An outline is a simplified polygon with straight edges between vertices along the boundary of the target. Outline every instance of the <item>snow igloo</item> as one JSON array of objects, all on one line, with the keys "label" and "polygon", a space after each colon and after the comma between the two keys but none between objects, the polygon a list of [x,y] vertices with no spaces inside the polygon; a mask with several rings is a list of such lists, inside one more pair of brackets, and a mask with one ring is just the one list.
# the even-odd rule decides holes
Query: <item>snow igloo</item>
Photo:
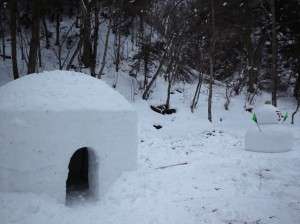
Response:
[{"label": "snow igloo", "polygon": [[0,87],[0,192],[27,192],[39,194],[45,194],[63,203],[67,202],[73,195],[80,194],[91,199],[100,199],[123,171],[129,171],[136,168],[137,160],[137,116],[131,105],[119,94],[102,81],[81,73],[61,71],[53,71],[39,74],[28,75]]},{"label": "snow igloo", "polygon": [[260,152],[273,153],[286,152],[291,150],[293,145],[293,136],[291,131],[288,126],[281,123],[280,119],[280,112],[273,106],[269,104],[265,104],[265,105],[258,107],[255,111],[257,121],[257,125],[254,125],[247,130],[245,138],[245,149],[248,151]]}]

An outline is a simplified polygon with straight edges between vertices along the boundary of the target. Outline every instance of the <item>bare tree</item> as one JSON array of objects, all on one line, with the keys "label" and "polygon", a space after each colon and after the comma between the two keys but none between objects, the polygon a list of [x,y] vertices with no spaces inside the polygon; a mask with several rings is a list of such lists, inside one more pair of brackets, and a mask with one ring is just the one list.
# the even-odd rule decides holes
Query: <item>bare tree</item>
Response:
[{"label": "bare tree", "polygon": [[109,22],[107,27],[107,31],[106,33],[104,47],[103,56],[102,58],[100,70],[98,74],[98,78],[102,79],[100,78],[102,77],[106,62],[107,52],[108,48],[109,40],[111,29],[111,20],[109,17]]},{"label": "bare tree", "polygon": [[43,26],[45,35],[46,47],[46,49],[49,49],[50,47],[49,32],[46,20],[46,16],[44,15],[42,19]]},{"label": "bare tree", "polygon": [[28,74],[34,73],[36,70],[37,61],[38,55],[39,44],[40,38],[40,1],[38,0],[32,0],[32,16],[31,35],[30,48],[29,52],[28,65]]},{"label": "bare tree", "polygon": [[295,110],[292,114],[291,124],[294,124],[294,118],[298,111],[300,107],[300,96],[298,96],[297,99],[297,105]]},{"label": "bare tree", "polygon": [[55,31],[56,29],[56,36],[55,45],[58,46],[60,45],[60,13],[58,9],[57,9],[55,18],[56,22]]},{"label": "bare tree", "polygon": [[84,66],[88,68],[92,67],[91,66],[92,52],[91,30],[91,2],[87,0],[81,0],[82,23],[82,30],[81,28],[82,33],[81,37],[83,38],[82,49],[81,60]]},{"label": "bare tree", "polygon": [[93,43],[92,56],[91,60],[91,64],[90,68],[91,74],[93,77],[96,77],[96,70],[98,47],[99,29],[100,24],[99,15],[99,6],[100,8],[99,2],[100,1],[96,0],[94,2],[94,26]]},{"label": "bare tree", "polygon": [[2,52],[2,56],[1,54],[0,57],[1,55],[4,62],[6,58],[6,49],[5,32],[5,28],[4,24],[5,18],[5,14],[4,3],[3,0],[0,4],[0,18],[1,34],[2,44],[1,48]]},{"label": "bare tree", "polygon": [[276,107],[277,105],[277,92],[278,84],[277,65],[277,40],[276,21],[276,0],[270,0],[271,4],[272,18],[272,105]]},{"label": "bare tree", "polygon": [[155,81],[159,75],[161,71],[165,61],[166,57],[167,57],[168,49],[166,49],[162,56],[160,60],[159,65],[156,71],[148,85],[146,87],[142,97],[145,101],[146,100],[149,98],[151,88]]},{"label": "bare tree", "polygon": [[208,119],[211,123],[212,121],[212,107],[213,85],[214,75],[215,57],[215,44],[216,40],[215,33],[215,4],[214,0],[211,0],[210,2],[211,16],[211,20],[210,18],[211,24],[211,33],[209,51],[209,58],[210,70],[209,85],[208,104]]},{"label": "bare tree", "polygon": [[14,79],[20,78],[19,77],[18,67],[17,52],[17,16],[16,18],[17,10],[17,1],[15,0],[11,0],[9,1],[10,17],[10,25],[11,43],[11,49],[12,61],[13,75]]},{"label": "bare tree", "polygon": [[197,86],[196,89],[192,102],[191,107],[191,111],[193,114],[198,103],[201,90],[201,88],[203,80],[203,74],[201,73],[199,73]]},{"label": "bare tree", "polygon": [[[294,118],[298,111],[300,107],[300,87],[299,89],[300,81],[300,72],[298,72],[297,80],[296,85],[294,92],[294,95],[297,101],[297,105],[295,110],[292,114],[291,124],[294,124]],[[299,65],[298,69],[298,71],[300,67]]]}]

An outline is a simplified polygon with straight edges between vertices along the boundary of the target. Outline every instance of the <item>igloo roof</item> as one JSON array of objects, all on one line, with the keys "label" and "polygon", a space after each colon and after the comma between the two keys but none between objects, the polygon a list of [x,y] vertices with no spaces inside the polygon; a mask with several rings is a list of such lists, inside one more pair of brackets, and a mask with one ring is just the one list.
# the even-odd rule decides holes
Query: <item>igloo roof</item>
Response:
[{"label": "igloo roof", "polygon": [[272,105],[268,104],[266,104],[257,108],[255,111],[258,123],[263,124],[274,124],[278,123],[278,121],[277,108]]},{"label": "igloo roof", "polygon": [[6,84],[0,88],[0,110],[13,111],[66,111],[89,110],[112,111],[133,110],[131,105],[125,100],[125,98],[111,88],[102,81],[85,74],[67,71],[53,71],[49,72],[46,72],[28,75]]}]

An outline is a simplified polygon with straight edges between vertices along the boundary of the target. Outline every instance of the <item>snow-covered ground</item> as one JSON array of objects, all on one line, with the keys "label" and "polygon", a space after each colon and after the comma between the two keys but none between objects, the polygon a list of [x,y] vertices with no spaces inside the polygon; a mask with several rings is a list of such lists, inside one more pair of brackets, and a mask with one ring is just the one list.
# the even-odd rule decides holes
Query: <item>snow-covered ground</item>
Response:
[{"label": "snow-covered ground", "polygon": [[[298,147],[300,140],[300,116],[296,117],[297,123],[292,128],[295,138],[295,143],[292,151],[284,153],[273,154],[249,152],[244,150],[244,137],[247,127],[255,125],[251,120],[251,115],[243,110],[244,100],[240,97],[235,97],[232,101],[229,111],[225,111],[223,105],[224,101],[222,88],[217,90],[214,97],[214,121],[211,125],[207,120],[207,96],[205,91],[201,94],[200,103],[197,111],[193,114],[188,110],[193,91],[192,87],[187,85],[183,94],[175,91],[172,97],[172,105],[179,111],[175,114],[164,116],[154,112],[149,108],[149,104],[158,104],[164,102],[164,92],[156,92],[149,102],[141,101],[138,96],[133,104],[139,114],[139,140],[138,169],[133,172],[124,173],[100,202],[79,202],[71,207],[60,204],[44,195],[13,193],[0,193],[0,223],[35,224],[39,223],[50,224],[91,224],[95,223],[128,224],[136,223],[145,224],[199,224],[203,223],[214,224],[296,224],[300,223],[300,151]],[[121,75],[118,91],[130,99],[130,81]],[[294,104],[286,99],[281,99],[279,103],[281,111],[293,111]],[[163,127],[158,130],[152,126],[159,123]],[[263,95],[257,103],[261,103],[265,100]],[[108,84],[113,81],[107,78]]]}]

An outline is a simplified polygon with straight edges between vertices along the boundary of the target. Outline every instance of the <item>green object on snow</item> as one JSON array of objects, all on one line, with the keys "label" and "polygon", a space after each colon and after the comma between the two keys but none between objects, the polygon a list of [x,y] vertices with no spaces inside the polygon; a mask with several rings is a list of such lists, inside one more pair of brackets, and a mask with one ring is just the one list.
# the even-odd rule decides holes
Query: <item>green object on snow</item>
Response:
[{"label": "green object on snow", "polygon": [[288,113],[287,112],[284,114],[283,121],[286,121],[288,117]]},{"label": "green object on snow", "polygon": [[252,119],[256,124],[257,122],[257,118],[255,113],[253,113]]}]

